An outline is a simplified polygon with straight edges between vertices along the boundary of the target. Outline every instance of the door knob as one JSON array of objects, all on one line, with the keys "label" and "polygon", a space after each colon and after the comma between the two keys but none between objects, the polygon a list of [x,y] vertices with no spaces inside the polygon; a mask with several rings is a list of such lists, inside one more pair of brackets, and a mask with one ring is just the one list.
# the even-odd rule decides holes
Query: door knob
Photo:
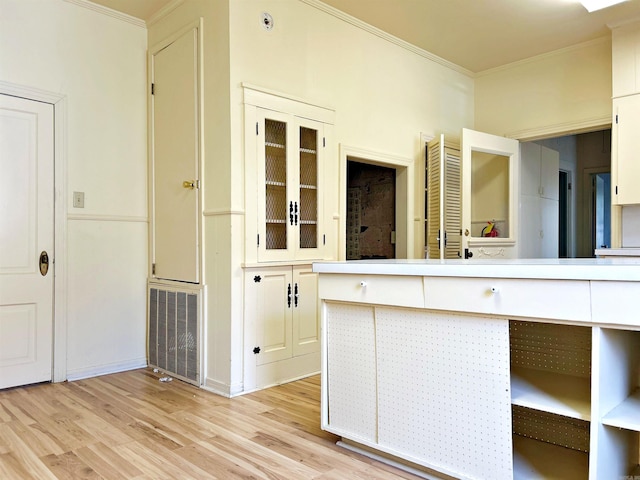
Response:
[{"label": "door knob", "polygon": [[46,251],[42,251],[39,258],[39,266],[40,272],[42,276],[46,276],[48,272],[49,264],[49,259],[48,255]]},{"label": "door knob", "polygon": [[199,187],[199,181],[195,180],[190,180],[192,181],[183,181],[183,188],[194,189]]}]

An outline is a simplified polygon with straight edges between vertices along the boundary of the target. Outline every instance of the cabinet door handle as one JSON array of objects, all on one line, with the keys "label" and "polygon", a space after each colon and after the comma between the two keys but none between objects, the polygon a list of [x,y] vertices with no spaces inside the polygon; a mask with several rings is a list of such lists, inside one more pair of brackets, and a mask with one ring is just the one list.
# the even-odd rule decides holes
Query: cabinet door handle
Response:
[{"label": "cabinet door handle", "polygon": [[290,221],[290,225],[293,225],[293,203],[294,202],[290,201],[289,210]]},{"label": "cabinet door handle", "polygon": [[288,308],[291,308],[292,298],[292,293],[291,284],[288,284],[287,295]]},{"label": "cabinet door handle", "polygon": [[299,292],[298,285],[296,282],[294,285],[294,307],[296,307],[297,309],[299,302]]},{"label": "cabinet door handle", "polygon": [[296,201],[294,205],[294,210],[295,214],[294,216],[295,220],[295,224],[297,227],[298,223],[298,205]]}]

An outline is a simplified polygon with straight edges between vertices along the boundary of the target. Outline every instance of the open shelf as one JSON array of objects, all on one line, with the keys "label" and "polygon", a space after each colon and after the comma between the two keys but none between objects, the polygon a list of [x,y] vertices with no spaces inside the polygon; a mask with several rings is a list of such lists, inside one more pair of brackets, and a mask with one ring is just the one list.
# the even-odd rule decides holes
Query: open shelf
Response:
[{"label": "open shelf", "polygon": [[602,418],[601,422],[606,425],[622,428],[638,432],[640,432],[640,388],[638,388],[628,397],[624,401],[614,408]]},{"label": "open shelf", "polygon": [[590,392],[591,392],[590,379],[534,369],[530,369],[519,367],[511,367],[511,390],[512,404],[583,420],[589,421],[591,417]]},{"label": "open shelf", "polygon": [[538,480],[542,479],[583,480],[589,478],[589,457],[588,453],[570,449],[514,434],[513,442],[514,457],[513,461],[514,471],[514,480]]}]

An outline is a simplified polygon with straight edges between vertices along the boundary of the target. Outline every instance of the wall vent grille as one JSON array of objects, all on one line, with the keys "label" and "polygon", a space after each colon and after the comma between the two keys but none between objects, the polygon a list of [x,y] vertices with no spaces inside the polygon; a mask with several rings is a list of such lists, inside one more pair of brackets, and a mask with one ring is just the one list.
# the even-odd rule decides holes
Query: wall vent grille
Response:
[{"label": "wall vent grille", "polygon": [[148,358],[149,365],[191,383],[199,385],[200,377],[200,349],[199,294],[191,291],[179,291],[150,287],[149,292]]}]

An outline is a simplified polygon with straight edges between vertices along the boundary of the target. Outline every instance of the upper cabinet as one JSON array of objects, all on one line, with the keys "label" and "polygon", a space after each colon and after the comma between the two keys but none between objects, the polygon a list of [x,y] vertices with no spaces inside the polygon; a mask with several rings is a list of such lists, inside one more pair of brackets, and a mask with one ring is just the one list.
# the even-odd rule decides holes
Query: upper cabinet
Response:
[{"label": "upper cabinet", "polygon": [[633,23],[612,29],[612,83],[613,97],[617,97],[640,93],[640,23]]},{"label": "upper cabinet", "polygon": [[325,149],[333,118],[333,111],[259,91],[245,88],[245,123],[246,230],[246,263],[302,261],[322,259],[326,242],[323,195]]},{"label": "upper cabinet", "polygon": [[612,186],[612,204],[617,205],[640,204],[640,190],[637,183],[640,179],[640,138],[638,138],[637,130],[640,123],[640,94],[613,99],[613,105],[614,115],[612,133]]},{"label": "upper cabinet", "polygon": [[613,107],[611,176],[612,204],[619,205],[640,204],[640,192],[637,187],[640,176],[640,162],[638,156],[640,145],[637,133],[637,127],[640,121],[640,21],[612,29],[612,63]]}]

